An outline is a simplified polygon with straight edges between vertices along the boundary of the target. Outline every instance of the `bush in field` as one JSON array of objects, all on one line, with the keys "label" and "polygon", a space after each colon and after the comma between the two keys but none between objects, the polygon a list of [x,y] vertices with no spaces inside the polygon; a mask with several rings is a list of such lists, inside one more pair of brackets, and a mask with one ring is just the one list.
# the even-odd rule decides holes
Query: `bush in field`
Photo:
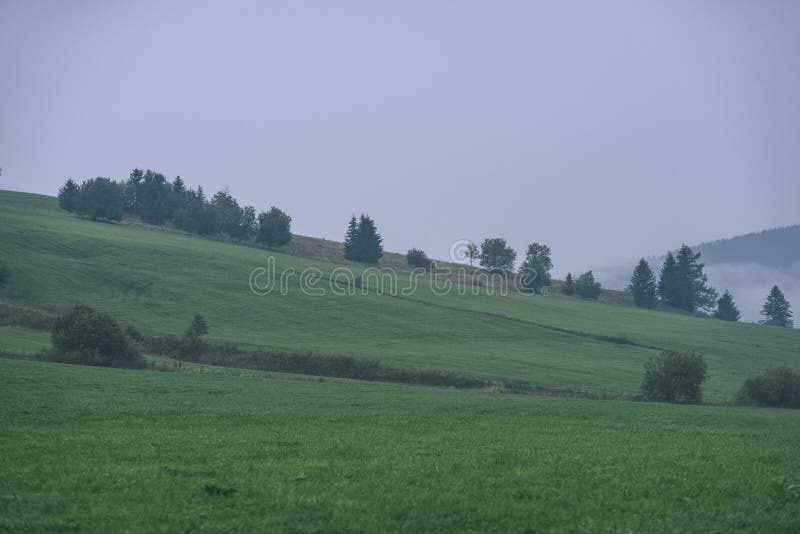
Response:
[{"label": "bush in field", "polygon": [[588,272],[581,274],[575,282],[575,290],[578,295],[586,299],[590,299],[597,300],[601,293],[601,284],[595,280],[592,271],[588,271]]},{"label": "bush in field", "polygon": [[701,386],[707,378],[707,367],[702,356],[691,353],[682,353],[671,351],[665,351],[645,364],[645,372],[641,388],[642,397],[646,400],[653,401],[676,403],[700,403],[702,399]]},{"label": "bush in field", "polygon": [[0,287],[4,287],[6,286],[11,275],[11,272],[8,266],[0,259]]},{"label": "bush in field", "polygon": [[758,406],[792,408],[800,408],[800,375],[785,367],[766,369],[761,375],[748,378],[737,393],[734,400],[735,404]]},{"label": "bush in field", "polygon": [[209,330],[207,322],[202,315],[196,313],[189,328],[180,343],[178,352],[181,357],[185,358],[189,356],[204,353],[208,348],[208,344],[200,338],[207,334]]},{"label": "bush in field", "polygon": [[409,266],[420,268],[427,269],[431,266],[431,261],[428,257],[425,252],[419,249],[412,248],[407,252],[406,257],[407,262]]},{"label": "bush in field", "polygon": [[116,320],[106,314],[96,311],[85,305],[77,305],[71,311],[55,320],[51,332],[53,348],[51,359],[58,362],[111,367],[140,367],[143,363],[142,358],[125,335]]}]

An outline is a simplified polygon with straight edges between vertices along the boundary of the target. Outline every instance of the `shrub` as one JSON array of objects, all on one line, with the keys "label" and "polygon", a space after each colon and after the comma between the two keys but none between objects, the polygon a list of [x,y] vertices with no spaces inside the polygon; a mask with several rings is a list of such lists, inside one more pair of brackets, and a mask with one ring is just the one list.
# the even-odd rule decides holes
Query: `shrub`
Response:
[{"label": "shrub", "polygon": [[800,374],[794,372],[786,367],[779,367],[766,370],[759,376],[747,378],[735,396],[734,403],[741,405],[792,408],[800,408]]},{"label": "shrub", "polygon": [[104,219],[117,221],[122,218],[124,202],[123,195],[123,186],[107,178],[99,177],[82,183],[77,203],[77,210],[79,214],[86,216],[93,220]]},{"label": "shrub", "polygon": [[671,351],[665,351],[645,364],[645,372],[641,388],[641,393],[644,400],[675,403],[700,403],[702,399],[701,386],[707,378],[707,369],[706,364],[702,356],[692,353],[682,353]]},{"label": "shrub", "polygon": [[427,269],[431,266],[431,260],[427,256],[425,252],[419,249],[413,248],[407,252],[406,257],[407,262],[409,266]]},{"label": "shrub", "polygon": [[0,259],[0,287],[4,287],[6,286],[11,275],[11,272],[8,266]]},{"label": "shrub", "polygon": [[187,358],[193,355],[206,353],[209,345],[200,337],[207,334],[209,330],[208,325],[204,317],[200,314],[196,314],[189,328],[180,342],[178,349],[178,353],[181,358]]},{"label": "shrub", "polygon": [[71,311],[55,320],[51,333],[53,348],[51,359],[58,362],[111,367],[140,367],[143,363],[142,358],[125,335],[116,320],[106,314],[96,311],[85,305],[77,305]]},{"label": "shrub", "polygon": [[575,290],[580,297],[597,300],[601,293],[601,284],[596,281],[591,270],[580,275],[575,283]]}]

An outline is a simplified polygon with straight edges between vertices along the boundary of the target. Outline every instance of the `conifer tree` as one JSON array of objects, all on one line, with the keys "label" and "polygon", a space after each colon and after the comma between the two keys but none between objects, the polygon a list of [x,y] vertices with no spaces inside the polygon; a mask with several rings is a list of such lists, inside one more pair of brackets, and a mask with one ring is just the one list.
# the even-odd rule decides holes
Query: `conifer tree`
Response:
[{"label": "conifer tree", "polygon": [[793,323],[792,318],[793,314],[790,308],[790,304],[785,298],[782,292],[777,286],[773,286],[762,310],[761,314],[765,319],[760,321],[762,324],[793,328]]},{"label": "conifer tree", "polygon": [[703,270],[705,265],[698,261],[701,255],[699,251],[695,253],[690,247],[684,244],[679,250],[676,259],[677,282],[673,297],[675,306],[686,311],[693,312],[699,309],[706,310],[712,309],[717,301],[717,292],[712,288],[707,286],[707,277]]},{"label": "conifer tree", "polygon": [[676,261],[671,252],[668,252],[662,267],[657,289],[658,295],[662,303],[671,306],[675,306],[676,299],[677,279],[678,278]]},{"label": "conifer tree", "polygon": [[655,277],[646,260],[642,257],[639,263],[636,267],[633,272],[629,289],[633,296],[635,304],[640,307],[653,308],[657,302],[657,290]]},{"label": "conifer tree", "polygon": [[345,259],[354,261],[357,260],[355,250],[358,239],[358,224],[355,215],[353,215],[349,223],[344,240],[344,245],[343,250]]},{"label": "conifer tree", "polygon": [[562,293],[566,295],[573,295],[575,292],[575,285],[573,277],[571,273],[567,273],[565,281],[561,289]]},{"label": "conifer tree", "polygon": [[357,253],[359,262],[376,264],[383,255],[382,239],[373,220],[369,217],[362,214],[359,220],[358,229]]},{"label": "conifer tree", "polygon": [[717,309],[713,315],[716,318],[723,320],[737,322],[740,318],[740,312],[735,304],[731,295],[727,289],[719,299],[717,305]]},{"label": "conifer tree", "polygon": [[78,206],[78,196],[80,191],[79,187],[75,181],[69,178],[65,183],[64,186],[59,189],[58,197],[59,207],[67,211],[73,212],[77,210]]}]

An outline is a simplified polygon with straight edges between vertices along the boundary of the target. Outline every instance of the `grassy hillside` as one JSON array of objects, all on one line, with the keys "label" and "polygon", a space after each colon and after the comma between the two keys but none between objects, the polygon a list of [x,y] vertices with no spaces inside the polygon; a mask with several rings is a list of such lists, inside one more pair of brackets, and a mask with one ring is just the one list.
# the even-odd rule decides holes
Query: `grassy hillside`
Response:
[{"label": "grassy hillside", "polygon": [[800,477],[794,451],[800,435],[799,412],[552,399],[282,376],[263,378],[210,377],[0,360],[0,530],[9,531],[334,531],[479,531],[592,532],[693,531],[796,532],[800,527],[800,498],[794,489]]},{"label": "grassy hillside", "polygon": [[[278,271],[316,267],[326,276],[341,264],[282,254],[146,227],[90,222],[58,210],[54,198],[0,191],[0,239],[2,255],[13,271],[12,285],[0,292],[0,298],[58,313],[81,301],[113,314],[123,322],[154,333],[182,333],[196,312],[209,318],[212,339],[274,349],[350,355],[384,360],[394,366],[441,369],[486,377],[521,378],[538,384],[624,392],[634,391],[640,382],[643,363],[660,348],[693,349],[707,356],[711,378],[705,396],[721,401],[731,395],[746,377],[767,366],[781,363],[800,368],[800,332],[755,325],[732,324],[675,314],[647,311],[625,306],[585,302],[575,298],[486,295],[436,294],[423,282],[412,296],[395,296],[370,292],[350,296],[310,296],[302,291],[295,275],[290,281],[287,294],[255,295],[247,283],[252,269],[266,264],[268,254],[274,256]],[[0,347],[33,343],[24,333],[0,330]],[[597,336],[624,337],[641,346],[603,341]],[[408,274],[400,274],[400,284],[408,283]]]}]

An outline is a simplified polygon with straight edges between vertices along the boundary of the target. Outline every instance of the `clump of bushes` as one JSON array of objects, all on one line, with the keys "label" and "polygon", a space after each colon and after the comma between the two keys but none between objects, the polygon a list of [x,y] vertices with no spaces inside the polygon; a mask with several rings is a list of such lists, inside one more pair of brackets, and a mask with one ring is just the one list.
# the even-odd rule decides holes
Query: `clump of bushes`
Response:
[{"label": "clump of bushes", "polygon": [[408,265],[413,267],[427,269],[431,267],[431,261],[428,257],[425,252],[419,249],[413,248],[406,253],[406,258]]},{"label": "clump of bushes", "polygon": [[71,311],[55,320],[51,332],[51,338],[53,347],[48,359],[58,362],[111,367],[141,367],[144,362],[138,351],[115,320],[107,314],[96,311],[85,305],[77,305]]},{"label": "clump of bushes", "polygon": [[38,330],[50,330],[56,318],[46,313],[36,309],[4,303],[0,303],[0,326],[18,326]]},{"label": "clump of bushes", "polygon": [[702,356],[692,353],[684,353],[672,351],[665,351],[645,364],[645,372],[641,388],[641,392],[643,400],[662,402],[699,404],[702,400],[702,394],[701,387],[707,378],[707,366]]},{"label": "clump of bushes", "polygon": [[800,374],[794,372],[786,367],[778,367],[765,370],[761,375],[748,378],[737,393],[734,399],[735,404],[742,405],[789,408],[800,408]]},{"label": "clump of bushes", "polygon": [[200,355],[205,353],[208,348],[208,343],[201,338],[208,333],[209,329],[206,320],[202,315],[196,313],[190,326],[178,345],[178,353],[180,357],[185,359],[194,355]]},{"label": "clump of bushes", "polygon": [[583,298],[588,299],[597,300],[601,294],[601,283],[596,281],[591,270],[580,275],[574,284],[574,289],[577,294]]}]

